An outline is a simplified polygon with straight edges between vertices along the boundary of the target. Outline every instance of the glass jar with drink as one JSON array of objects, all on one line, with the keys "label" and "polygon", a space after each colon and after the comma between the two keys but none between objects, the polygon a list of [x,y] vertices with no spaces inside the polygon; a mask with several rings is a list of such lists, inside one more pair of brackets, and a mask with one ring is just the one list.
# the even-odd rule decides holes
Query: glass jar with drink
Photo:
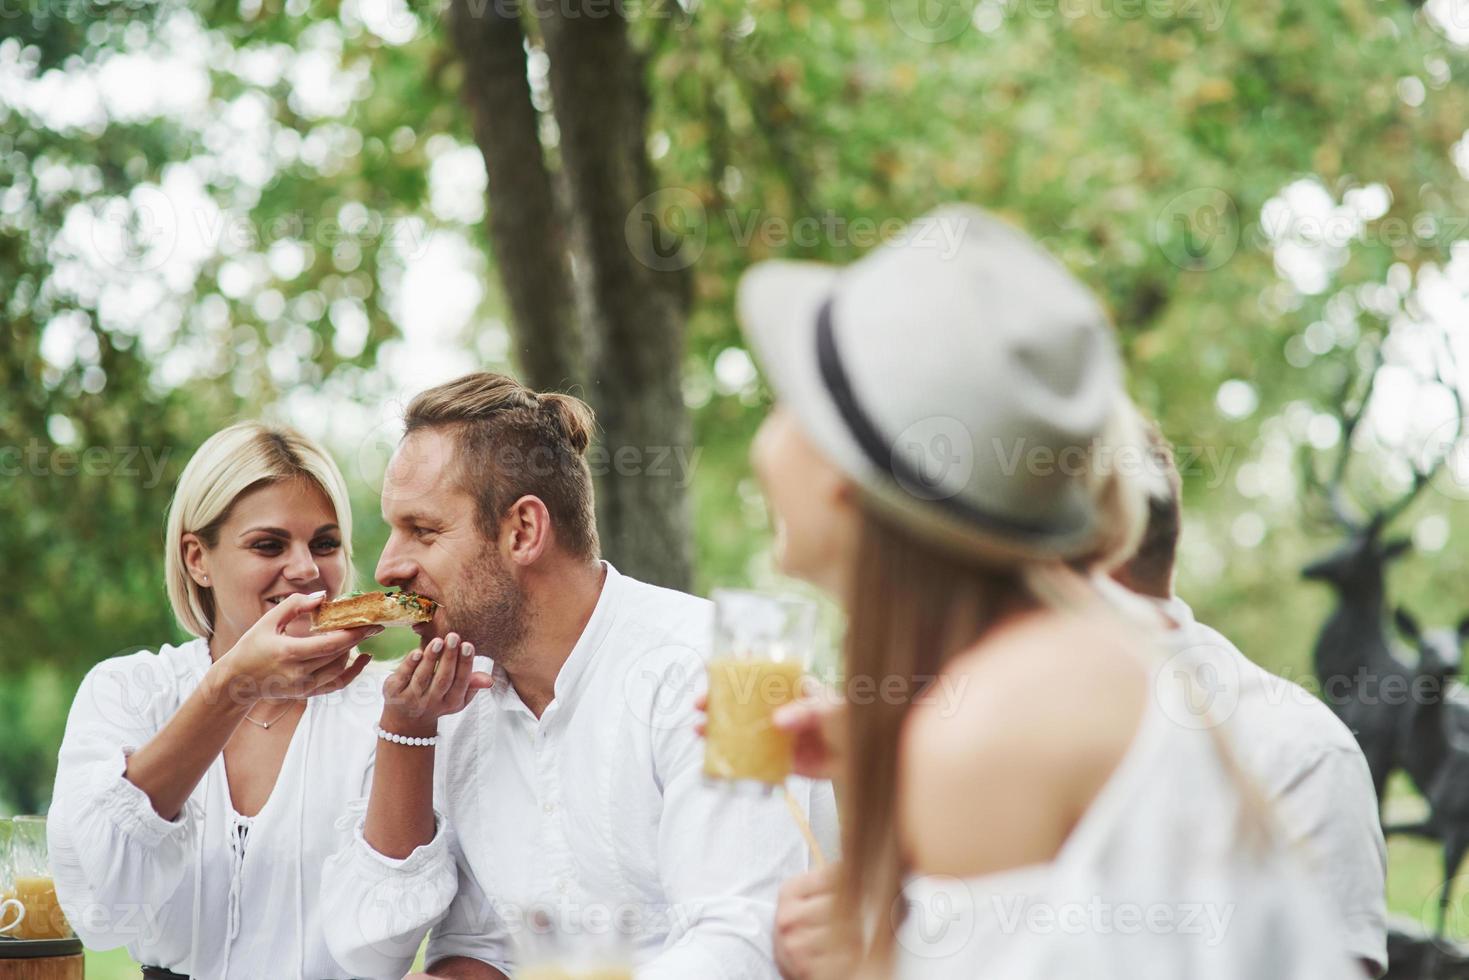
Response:
[{"label": "glass jar with drink", "polygon": [[536,909],[526,916],[524,933],[517,938],[518,956],[521,965],[514,971],[514,980],[633,980],[630,947],[625,933],[613,916],[593,916],[589,908],[584,915],[562,908],[554,916],[548,907]]},{"label": "glass jar with drink", "polygon": [[25,907],[14,895],[14,876],[12,855],[14,824],[10,818],[0,818],[0,940],[13,939],[15,931],[19,928],[25,918]]},{"label": "glass jar with drink", "polygon": [[21,940],[48,940],[69,938],[74,934],[59,905],[48,859],[45,817],[21,816],[13,818],[10,851],[12,875],[9,892],[0,898],[13,898],[24,907],[24,919],[10,935]]},{"label": "glass jar with drink", "polygon": [[713,656],[709,663],[704,776],[726,787],[751,786],[767,791],[784,784],[792,769],[793,738],[773,725],[775,710],[799,698],[814,639],[817,615],[816,606],[803,600],[738,590],[716,590]]}]

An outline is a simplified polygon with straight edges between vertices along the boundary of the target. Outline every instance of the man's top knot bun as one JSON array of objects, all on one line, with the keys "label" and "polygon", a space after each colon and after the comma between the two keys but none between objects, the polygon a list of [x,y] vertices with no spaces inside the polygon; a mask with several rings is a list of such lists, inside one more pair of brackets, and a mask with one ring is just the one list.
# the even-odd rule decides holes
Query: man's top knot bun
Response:
[{"label": "man's top knot bun", "polygon": [[573,396],[556,393],[543,393],[533,396],[537,400],[540,411],[547,413],[562,435],[578,455],[584,454],[590,445],[594,435],[595,419],[593,411],[585,402]]}]

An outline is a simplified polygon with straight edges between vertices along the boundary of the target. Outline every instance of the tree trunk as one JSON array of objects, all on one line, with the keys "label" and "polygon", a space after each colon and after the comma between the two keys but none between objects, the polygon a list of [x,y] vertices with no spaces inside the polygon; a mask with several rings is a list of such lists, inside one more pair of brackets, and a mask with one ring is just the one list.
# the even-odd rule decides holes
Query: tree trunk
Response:
[{"label": "tree trunk", "polygon": [[487,231],[510,309],[512,333],[524,381],[536,389],[564,390],[584,378],[583,338],[577,324],[564,229],[539,136],[539,120],[528,82],[524,32],[517,15],[519,4],[493,0],[451,0],[450,32],[464,65],[463,94],[487,171]]},{"label": "tree trunk", "polygon": [[691,428],[681,389],[684,319],[678,271],[661,271],[638,259],[631,236],[642,231],[646,197],[655,189],[645,141],[645,83],[619,7],[600,0],[540,0],[541,25],[550,65],[550,85],[575,241],[588,341],[588,392],[604,432],[597,503],[604,551],[620,568],[645,581],[685,589],[692,583],[691,526],[687,489],[691,468]]}]

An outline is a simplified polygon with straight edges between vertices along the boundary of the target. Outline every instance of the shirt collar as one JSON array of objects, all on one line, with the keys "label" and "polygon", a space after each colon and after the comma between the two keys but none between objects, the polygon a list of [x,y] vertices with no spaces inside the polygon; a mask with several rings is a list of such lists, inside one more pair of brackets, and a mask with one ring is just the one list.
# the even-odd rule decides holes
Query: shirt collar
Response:
[{"label": "shirt collar", "polygon": [[[609,561],[601,560],[605,576],[599,596],[591,616],[556,677],[553,688],[553,704],[563,704],[576,693],[580,682],[616,619],[617,594],[624,578]],[[496,682],[492,689],[503,699],[507,698],[527,711],[516,694],[503,667],[495,663],[491,669]]]},{"label": "shirt collar", "polygon": [[1175,594],[1168,599],[1159,601],[1160,607],[1167,616],[1181,629],[1194,625],[1195,619],[1193,611],[1187,602]]},{"label": "shirt collar", "polygon": [[605,578],[598,599],[591,616],[567,659],[558,673],[554,686],[555,701],[561,701],[575,693],[581,680],[615,620],[616,604],[615,594],[619,589],[622,577],[610,563],[604,560],[600,563],[605,571]]}]

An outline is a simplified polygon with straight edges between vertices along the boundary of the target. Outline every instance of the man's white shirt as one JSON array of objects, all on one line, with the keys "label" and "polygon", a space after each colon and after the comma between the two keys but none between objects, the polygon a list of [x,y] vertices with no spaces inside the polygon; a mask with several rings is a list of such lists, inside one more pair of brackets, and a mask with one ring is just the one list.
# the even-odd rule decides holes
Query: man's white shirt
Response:
[{"label": "man's white shirt", "polygon": [[[706,600],[632,580],[605,563],[606,579],[596,609],[555,681],[554,699],[537,720],[496,666],[496,685],[442,724],[435,776],[436,835],[401,862],[374,852],[363,837],[360,816],[349,844],[326,864],[322,892],[328,946],[359,977],[402,977],[431,928],[427,962],[465,955],[512,973],[519,948],[542,913],[590,932],[617,931],[629,944],[640,980],[757,980],[778,977],[771,955],[775,899],[781,882],[812,867],[809,851],[778,793],[727,793],[709,785],[702,774],[703,742],[695,732],[694,696],[705,687],[713,608]],[[827,853],[837,850],[836,806],[830,784],[792,778],[785,787],[806,812]]]},{"label": "man's white shirt", "polygon": [[1300,686],[1267,671],[1250,660],[1223,635],[1196,620],[1190,607],[1180,597],[1155,603],[1177,626],[1164,636],[1170,657],[1165,669],[1191,672],[1199,695],[1198,711],[1223,727],[1243,769],[1252,776],[1271,803],[1285,838],[1299,849],[1323,891],[1330,896],[1340,914],[1342,943],[1351,956],[1376,964],[1379,974],[1386,968],[1386,848],[1380,824],[1377,798],[1366,761],[1353,735],[1323,702]]}]

